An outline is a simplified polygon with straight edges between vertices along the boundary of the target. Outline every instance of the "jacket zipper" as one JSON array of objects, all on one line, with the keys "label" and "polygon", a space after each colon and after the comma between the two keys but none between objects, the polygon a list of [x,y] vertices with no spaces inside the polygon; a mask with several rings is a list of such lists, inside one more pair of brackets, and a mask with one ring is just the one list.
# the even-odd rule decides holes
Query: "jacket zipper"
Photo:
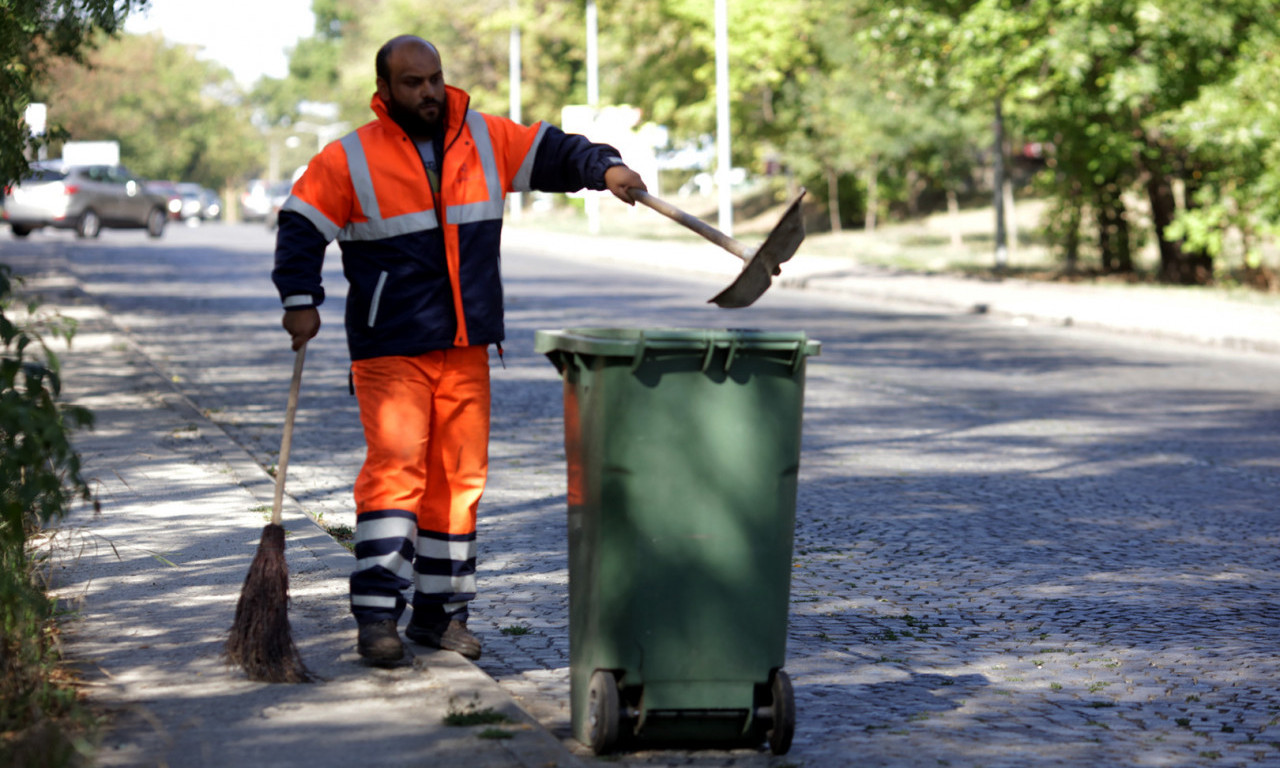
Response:
[{"label": "jacket zipper", "polygon": [[469,96],[463,106],[458,130],[450,140],[446,134],[446,141],[442,143],[442,149],[439,160],[440,187],[441,191],[438,196],[432,189],[434,203],[442,238],[446,221],[446,207],[443,202],[443,192],[445,185],[445,157],[452,146],[460,137],[466,126],[466,115],[469,109]]}]

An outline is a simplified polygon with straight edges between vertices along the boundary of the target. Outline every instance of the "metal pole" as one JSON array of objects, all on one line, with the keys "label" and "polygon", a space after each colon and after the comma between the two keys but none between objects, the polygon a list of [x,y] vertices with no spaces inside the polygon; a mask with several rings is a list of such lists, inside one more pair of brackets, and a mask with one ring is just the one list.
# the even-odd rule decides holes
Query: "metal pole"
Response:
[{"label": "metal pole", "polygon": [[1008,257],[1004,201],[1005,169],[1004,146],[1004,124],[1002,110],[1002,101],[999,97],[995,103],[994,134],[994,164],[993,198],[995,213],[995,265],[997,270],[1005,269]]},{"label": "metal pole", "polygon": [[[513,16],[510,31],[509,62],[509,118],[518,123],[522,121],[522,55],[521,34],[518,15],[518,0],[510,0],[510,8]],[[512,223],[518,223],[522,220],[523,197],[522,192],[513,192],[510,196],[510,214]]]},{"label": "metal pole", "polygon": [[[597,46],[598,28],[598,18],[595,0],[587,0],[586,11],[587,39],[586,63],[587,67],[587,94],[588,106],[592,109],[593,117],[599,103],[598,64],[598,50]],[[588,192],[583,200],[588,220],[589,233],[598,234],[600,230],[600,199],[597,193]]]},{"label": "metal pole", "polygon": [[716,178],[719,197],[719,229],[731,237],[733,233],[733,218],[732,191],[730,186],[731,166],[729,104],[728,32],[727,25],[727,0],[715,0],[716,83],[717,147],[717,165]]},{"label": "metal pole", "polygon": [[586,57],[587,77],[587,100],[589,107],[597,107],[599,102],[598,61],[598,19],[597,8],[595,0],[588,0],[586,7],[587,41]]}]

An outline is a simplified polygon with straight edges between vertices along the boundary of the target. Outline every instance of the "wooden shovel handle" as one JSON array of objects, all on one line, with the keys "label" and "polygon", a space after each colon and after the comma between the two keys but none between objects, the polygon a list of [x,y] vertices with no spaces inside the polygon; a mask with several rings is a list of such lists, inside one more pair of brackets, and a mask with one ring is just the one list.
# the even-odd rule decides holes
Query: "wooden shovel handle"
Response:
[{"label": "wooden shovel handle", "polygon": [[273,525],[280,525],[282,520],[282,510],[285,481],[291,448],[292,436],[298,402],[306,349],[305,343],[296,351],[281,444],[275,476],[275,490],[271,521]]},{"label": "wooden shovel handle", "polygon": [[638,188],[632,188],[627,191],[633,199],[668,217],[747,262],[754,253],[754,249],[732,238],[701,220],[669,203]]}]

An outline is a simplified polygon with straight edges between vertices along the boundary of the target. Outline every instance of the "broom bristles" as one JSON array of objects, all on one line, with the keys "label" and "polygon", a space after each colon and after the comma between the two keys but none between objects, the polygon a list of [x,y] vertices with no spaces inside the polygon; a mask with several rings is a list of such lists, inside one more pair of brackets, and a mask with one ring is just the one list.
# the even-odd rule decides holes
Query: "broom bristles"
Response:
[{"label": "broom bristles", "polygon": [[288,618],[288,572],[284,552],[284,528],[277,524],[269,524],[264,527],[259,547],[245,580],[224,654],[229,663],[242,667],[251,680],[275,683],[311,682],[314,678],[303,662],[293,641]]}]

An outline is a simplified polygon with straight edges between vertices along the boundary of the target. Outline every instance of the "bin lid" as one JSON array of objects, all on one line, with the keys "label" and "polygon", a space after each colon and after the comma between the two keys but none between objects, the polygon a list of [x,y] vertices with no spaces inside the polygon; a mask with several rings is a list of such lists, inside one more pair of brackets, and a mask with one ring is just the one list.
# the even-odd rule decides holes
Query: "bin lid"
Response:
[{"label": "bin lid", "polygon": [[535,333],[535,351],[541,353],[562,352],[589,355],[635,358],[647,349],[659,349],[670,352],[685,350],[692,352],[704,352],[710,347],[734,348],[737,352],[798,352],[804,356],[817,356],[820,352],[820,342],[809,339],[803,331],[783,332],[750,329],[622,328],[578,328],[558,330],[540,330]]}]

